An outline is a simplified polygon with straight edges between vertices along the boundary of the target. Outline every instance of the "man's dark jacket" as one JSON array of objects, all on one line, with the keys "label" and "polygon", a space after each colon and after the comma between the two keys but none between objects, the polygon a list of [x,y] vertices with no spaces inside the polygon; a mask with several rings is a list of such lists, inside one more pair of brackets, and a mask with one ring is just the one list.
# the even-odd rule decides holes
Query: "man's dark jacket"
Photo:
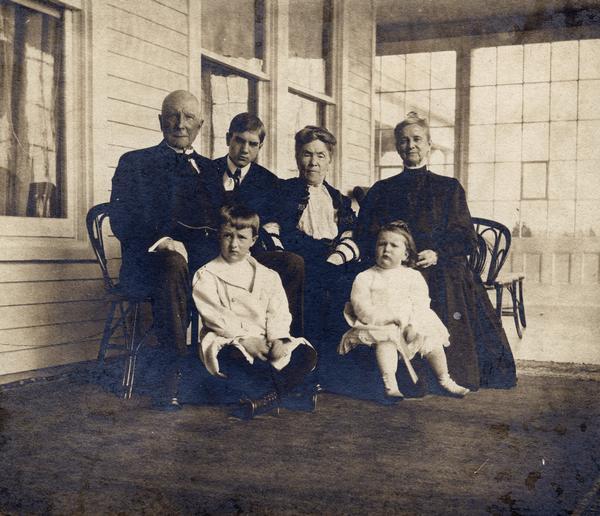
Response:
[{"label": "man's dark jacket", "polygon": [[131,281],[143,281],[149,260],[148,249],[160,238],[168,236],[187,244],[199,234],[199,230],[191,230],[186,227],[217,227],[217,206],[215,202],[220,194],[214,188],[212,161],[194,152],[193,157],[201,173],[195,170],[185,155],[177,153],[163,142],[157,146],[129,152],[121,157],[112,181],[110,217],[111,227],[122,246],[121,281],[127,285]]}]

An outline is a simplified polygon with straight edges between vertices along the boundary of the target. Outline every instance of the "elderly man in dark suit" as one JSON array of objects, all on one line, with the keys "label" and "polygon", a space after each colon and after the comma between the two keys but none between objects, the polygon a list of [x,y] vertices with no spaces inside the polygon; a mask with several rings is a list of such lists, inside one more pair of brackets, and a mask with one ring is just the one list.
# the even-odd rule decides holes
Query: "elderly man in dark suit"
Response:
[{"label": "elderly man in dark suit", "polygon": [[120,241],[122,248],[121,285],[127,292],[142,297],[150,296],[152,300],[154,324],[165,357],[169,363],[166,393],[158,399],[158,405],[164,408],[179,408],[177,397],[180,358],[187,353],[186,335],[189,318],[191,291],[190,274],[219,253],[208,228],[216,226],[217,210],[215,202],[219,194],[214,189],[212,161],[196,153],[192,145],[202,125],[199,102],[189,91],[177,90],[165,96],[159,120],[164,139],[156,146],[127,153],[121,157],[112,182],[110,221],[114,233]]},{"label": "elderly man in dark suit", "polygon": [[258,213],[261,223],[260,238],[251,250],[252,255],[264,265],[277,271],[281,277],[288,299],[293,320],[291,331],[294,336],[303,336],[304,263],[302,258],[296,254],[283,250],[278,236],[279,227],[275,208],[279,198],[279,189],[280,181],[275,174],[256,163],[266,134],[263,122],[256,116],[250,113],[241,113],[232,118],[226,137],[228,148],[228,155],[214,160],[217,186],[220,190],[221,203],[231,203],[242,204]]}]

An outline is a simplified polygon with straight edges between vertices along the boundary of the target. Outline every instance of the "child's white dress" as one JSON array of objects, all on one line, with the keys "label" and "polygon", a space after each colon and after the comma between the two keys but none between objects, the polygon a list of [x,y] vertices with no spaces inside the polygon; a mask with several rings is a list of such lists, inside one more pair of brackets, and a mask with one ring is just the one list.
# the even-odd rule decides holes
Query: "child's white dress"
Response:
[{"label": "child's white dress", "polygon": [[[449,345],[449,334],[445,326],[431,308],[427,284],[421,274],[416,270],[403,266],[391,269],[385,269],[375,266],[357,275],[352,286],[351,303],[347,304],[345,312],[346,319],[352,328],[345,333],[338,348],[339,354],[345,354],[359,345],[371,345],[377,342],[391,341],[395,343],[399,352],[410,360],[417,353],[424,355],[436,349]],[[407,344],[403,336],[403,331],[408,324],[412,325],[416,333],[423,337]],[[388,322],[397,318],[402,322],[401,326]]]}]

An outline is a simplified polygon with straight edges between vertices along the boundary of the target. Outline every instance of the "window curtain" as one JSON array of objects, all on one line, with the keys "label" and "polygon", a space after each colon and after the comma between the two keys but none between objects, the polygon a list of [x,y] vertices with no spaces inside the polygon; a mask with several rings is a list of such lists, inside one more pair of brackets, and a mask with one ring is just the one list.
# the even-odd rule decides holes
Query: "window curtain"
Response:
[{"label": "window curtain", "polygon": [[59,143],[59,83],[61,76],[61,61],[60,20],[33,10],[2,1],[0,7],[0,215],[17,216],[36,216],[55,217],[64,215],[61,211],[63,187],[62,172],[57,164],[57,158],[60,154]]}]

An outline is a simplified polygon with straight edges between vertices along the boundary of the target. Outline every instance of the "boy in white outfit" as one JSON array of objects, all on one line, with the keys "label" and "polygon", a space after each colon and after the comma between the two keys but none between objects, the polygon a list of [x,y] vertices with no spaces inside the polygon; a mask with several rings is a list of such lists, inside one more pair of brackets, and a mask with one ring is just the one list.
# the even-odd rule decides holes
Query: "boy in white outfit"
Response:
[{"label": "boy in white outfit", "polygon": [[285,292],[278,274],[257,262],[250,254],[250,249],[257,239],[260,219],[255,212],[241,205],[222,207],[219,235],[220,255],[196,272],[193,282],[193,297],[204,327],[200,345],[200,356],[207,370],[213,375],[237,383],[245,395],[237,414],[249,418],[277,407],[290,392],[304,383],[307,374],[315,368],[317,353],[306,339],[290,337],[291,317]]}]

